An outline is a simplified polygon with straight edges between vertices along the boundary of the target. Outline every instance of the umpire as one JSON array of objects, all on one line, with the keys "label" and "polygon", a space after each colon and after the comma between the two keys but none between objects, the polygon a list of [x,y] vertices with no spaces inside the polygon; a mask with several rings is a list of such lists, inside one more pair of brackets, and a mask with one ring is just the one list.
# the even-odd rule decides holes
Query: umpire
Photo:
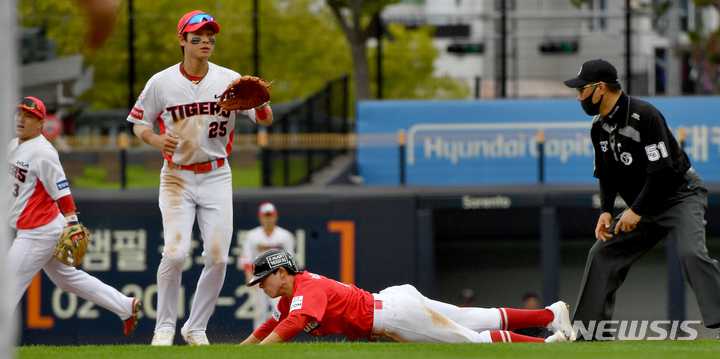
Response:
[{"label": "umpire", "polygon": [[[717,261],[709,258],[705,242],[705,214],[707,206],[707,191],[702,180],[691,166],[689,159],[672,134],[662,114],[649,103],[626,95],[621,89],[615,67],[607,61],[599,59],[584,62],[576,78],[564,81],[565,85],[578,91],[578,99],[587,115],[594,116],[591,128],[591,138],[594,148],[594,176],[600,180],[601,213],[595,231],[597,241],[589,252],[573,320],[580,321],[588,328],[590,322],[612,319],[615,302],[615,292],[620,287],[633,263],[669,234],[677,249],[685,278],[694,290],[705,327],[720,328],[720,272]],[[614,202],[618,193],[629,206],[613,220]]]}]

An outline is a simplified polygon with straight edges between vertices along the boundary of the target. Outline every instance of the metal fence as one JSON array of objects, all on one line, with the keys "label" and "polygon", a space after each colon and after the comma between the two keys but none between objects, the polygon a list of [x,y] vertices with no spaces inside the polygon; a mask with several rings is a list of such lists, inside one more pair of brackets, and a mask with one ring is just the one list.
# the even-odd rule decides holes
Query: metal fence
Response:
[{"label": "metal fence", "polygon": [[[345,144],[347,137],[335,136],[354,132],[354,120],[349,117],[349,105],[348,76],[345,75],[335,80],[329,81],[326,86],[301,103],[294,106],[282,115],[276,118],[273,126],[267,128],[268,132],[259,132],[258,143],[261,149],[262,169],[262,186],[289,186],[312,182],[314,172],[330,164],[334,158],[348,153],[352,150]],[[311,135],[323,133],[321,137]]]}]

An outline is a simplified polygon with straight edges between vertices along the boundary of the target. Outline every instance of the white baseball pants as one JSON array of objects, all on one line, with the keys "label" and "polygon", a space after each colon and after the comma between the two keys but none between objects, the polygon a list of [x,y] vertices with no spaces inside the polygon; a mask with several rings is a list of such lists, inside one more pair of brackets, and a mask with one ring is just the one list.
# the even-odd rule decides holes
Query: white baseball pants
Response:
[{"label": "white baseball pants", "polygon": [[17,235],[7,255],[6,264],[11,283],[9,290],[10,303],[13,308],[17,305],[36,274],[42,269],[57,287],[64,291],[69,292],[115,313],[123,320],[129,318],[132,314],[132,305],[133,299],[124,295],[117,290],[85,272],[74,267],[63,264],[54,257],[54,253],[63,229],[67,225],[64,216],[60,213],[54,220],[43,226],[32,229],[22,229],[17,231]]},{"label": "white baseball pants", "polygon": [[460,343],[462,342],[491,343],[490,331],[499,330],[501,321],[500,312],[496,309],[474,308],[463,308],[426,298],[417,289],[410,285],[402,285],[387,288],[374,296],[376,302],[375,306],[372,336],[400,342]]},{"label": "white baseball pants", "polygon": [[158,297],[156,326],[154,331],[165,330],[175,332],[179,297],[183,266],[190,250],[192,230],[196,215],[202,238],[204,266],[198,281],[190,314],[184,326],[188,333],[204,334],[210,317],[224,282],[233,229],[232,187],[230,167],[227,162],[222,166],[209,172],[201,173],[167,167],[167,161],[161,172],[159,203],[163,218],[164,236],[164,247],[157,275]]}]

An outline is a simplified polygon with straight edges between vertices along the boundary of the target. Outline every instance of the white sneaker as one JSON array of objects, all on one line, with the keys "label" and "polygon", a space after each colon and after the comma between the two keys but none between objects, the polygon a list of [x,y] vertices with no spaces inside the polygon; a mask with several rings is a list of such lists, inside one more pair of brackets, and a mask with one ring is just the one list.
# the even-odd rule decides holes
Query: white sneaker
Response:
[{"label": "white sneaker", "polygon": [[554,333],[554,334],[549,337],[545,339],[545,343],[566,342],[572,342],[576,339],[574,336],[568,336],[565,331],[561,330]]},{"label": "white sneaker", "polygon": [[175,334],[173,331],[165,330],[158,330],[154,335],[151,344],[153,346],[172,346]]},{"label": "white sneaker", "polygon": [[547,328],[556,333],[563,331],[569,340],[575,336],[572,325],[569,315],[569,305],[562,301],[558,301],[547,307],[546,308],[554,314],[554,318],[552,322],[548,324]]},{"label": "white sneaker", "polygon": [[201,345],[210,345],[210,344],[205,333],[197,334],[191,333],[187,333],[185,327],[181,327],[181,333],[183,338],[187,344],[192,346]]}]

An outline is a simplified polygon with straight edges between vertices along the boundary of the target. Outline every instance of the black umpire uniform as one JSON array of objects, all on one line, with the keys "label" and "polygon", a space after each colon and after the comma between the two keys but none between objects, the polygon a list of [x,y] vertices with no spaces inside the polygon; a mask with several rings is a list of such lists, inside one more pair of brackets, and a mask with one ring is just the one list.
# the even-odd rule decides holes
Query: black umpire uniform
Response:
[{"label": "black umpire uniform", "polygon": [[[608,232],[615,235],[605,241],[599,238],[589,252],[573,320],[580,321],[588,328],[590,322],[612,319],[616,291],[623,282],[632,264],[669,234],[677,249],[685,278],[694,290],[705,327],[720,328],[720,272],[717,261],[709,258],[705,242],[705,214],[707,206],[707,191],[703,182],[691,166],[689,159],[674,137],[661,113],[651,104],[620,92],[620,96],[610,110],[604,116],[598,112],[603,98],[596,104],[581,100],[585,112],[594,116],[590,132],[595,154],[594,177],[598,177],[600,185],[601,211],[612,215],[616,194],[620,195],[632,211],[641,217],[635,228],[628,232],[619,231],[615,234],[615,227],[624,212],[613,219]],[[592,60],[584,63],[577,78],[565,81],[566,85],[580,90],[600,81],[618,86],[616,69],[605,60]]]}]

